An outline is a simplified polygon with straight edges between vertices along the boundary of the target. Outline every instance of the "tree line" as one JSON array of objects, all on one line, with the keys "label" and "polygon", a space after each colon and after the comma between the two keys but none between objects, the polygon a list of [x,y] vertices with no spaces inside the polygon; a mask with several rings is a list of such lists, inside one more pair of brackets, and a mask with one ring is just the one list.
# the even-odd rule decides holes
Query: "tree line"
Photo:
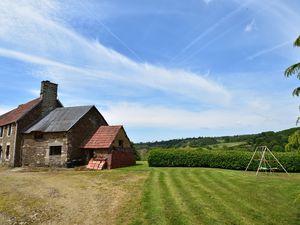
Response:
[{"label": "tree line", "polygon": [[[189,138],[175,139],[164,141],[160,141],[139,143],[133,144],[137,150],[145,149],[147,150],[155,148],[205,148],[209,149],[215,145],[220,149],[237,150],[253,150],[257,146],[263,145],[267,146],[274,151],[292,151],[297,149],[300,144],[300,128],[292,128],[277,132],[272,131],[264,132],[256,134],[238,135],[231,136],[211,137],[197,137]],[[228,143],[238,143],[230,147],[227,146]]]}]

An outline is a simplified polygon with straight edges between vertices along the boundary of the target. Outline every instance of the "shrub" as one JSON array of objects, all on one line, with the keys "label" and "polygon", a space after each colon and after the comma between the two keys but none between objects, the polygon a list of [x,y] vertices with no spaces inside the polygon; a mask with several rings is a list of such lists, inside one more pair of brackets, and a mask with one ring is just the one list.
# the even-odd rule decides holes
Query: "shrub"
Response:
[{"label": "shrub", "polygon": [[[205,150],[182,150],[178,149],[168,150],[163,150],[152,150],[149,155],[148,160],[149,166],[164,167],[205,167],[218,168],[240,170],[245,170],[252,156],[253,152],[237,151],[227,151]],[[300,154],[293,152],[288,153],[275,153],[274,154],[287,171],[294,172],[300,171]],[[256,170],[260,161],[256,160],[250,164],[249,170]],[[269,162],[273,168],[275,166],[281,171],[282,171],[281,167],[275,162],[270,162]]]}]

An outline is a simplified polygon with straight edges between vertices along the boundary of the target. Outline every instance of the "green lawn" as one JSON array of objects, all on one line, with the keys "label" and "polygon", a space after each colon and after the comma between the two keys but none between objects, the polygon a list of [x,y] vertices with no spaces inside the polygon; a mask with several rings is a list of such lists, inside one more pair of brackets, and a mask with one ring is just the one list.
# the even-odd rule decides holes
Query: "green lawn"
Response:
[{"label": "green lawn", "polygon": [[0,224],[17,224],[21,222],[25,224],[122,224],[141,225],[214,224],[253,224],[264,225],[275,224],[286,225],[300,224],[300,173],[289,176],[281,173],[272,175],[260,174],[257,178],[254,172],[249,172],[203,168],[149,168],[145,162],[138,164],[140,165],[120,169],[101,171],[78,171],[71,169],[56,170],[38,169],[34,171],[11,171],[0,168]]},{"label": "green lawn", "polygon": [[200,168],[152,168],[144,186],[143,195],[140,211],[136,219],[132,224],[168,224],[172,225],[181,224],[272,224],[285,224],[289,225],[296,224],[300,224],[300,174],[294,174],[290,177],[284,174],[277,174],[269,175],[261,174],[257,178],[253,172],[247,172],[216,169]]}]

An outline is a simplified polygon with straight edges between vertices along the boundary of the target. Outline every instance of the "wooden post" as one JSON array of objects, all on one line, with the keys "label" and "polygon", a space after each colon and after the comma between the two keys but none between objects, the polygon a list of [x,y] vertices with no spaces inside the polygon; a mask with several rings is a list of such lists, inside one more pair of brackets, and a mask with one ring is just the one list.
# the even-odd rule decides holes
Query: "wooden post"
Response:
[{"label": "wooden post", "polygon": [[267,149],[270,153],[275,159],[285,172],[290,176],[290,175],[279,161],[271,151],[266,147]]},{"label": "wooden post", "polygon": [[251,159],[246,168],[245,171],[247,171],[255,155],[257,150],[259,147],[256,147],[255,151],[252,156]]},{"label": "wooden post", "polygon": [[257,176],[261,166],[262,161],[264,157],[266,151],[266,147],[264,147],[263,153],[261,159],[257,170],[256,175]]}]

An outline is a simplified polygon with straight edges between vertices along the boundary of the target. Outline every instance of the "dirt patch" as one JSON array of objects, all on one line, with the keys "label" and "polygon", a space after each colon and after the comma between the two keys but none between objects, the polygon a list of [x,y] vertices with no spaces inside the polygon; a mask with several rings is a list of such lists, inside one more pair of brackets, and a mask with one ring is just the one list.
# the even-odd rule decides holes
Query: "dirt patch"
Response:
[{"label": "dirt patch", "polygon": [[120,216],[131,216],[122,214],[127,205],[140,200],[135,196],[140,196],[144,182],[147,176],[147,172],[137,173],[116,170],[112,171],[67,171],[25,172],[5,172],[1,173],[0,180],[1,185],[0,194],[0,224],[81,224],[116,224]]}]

